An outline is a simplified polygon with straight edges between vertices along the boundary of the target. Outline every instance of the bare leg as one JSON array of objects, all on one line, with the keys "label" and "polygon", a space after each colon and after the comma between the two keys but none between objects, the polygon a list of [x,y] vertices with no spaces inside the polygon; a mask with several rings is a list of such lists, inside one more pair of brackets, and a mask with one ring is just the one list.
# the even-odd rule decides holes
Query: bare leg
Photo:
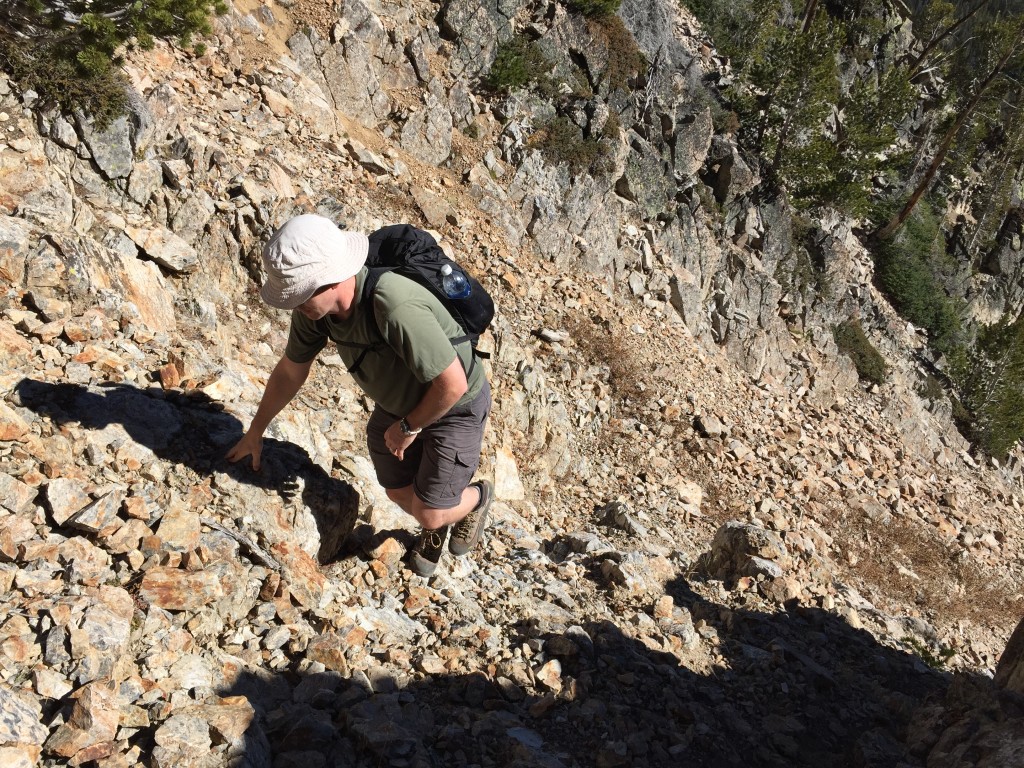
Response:
[{"label": "bare leg", "polygon": [[387,496],[405,511],[412,516],[426,529],[434,529],[459,522],[480,502],[480,493],[477,488],[470,486],[463,490],[460,502],[457,506],[449,509],[437,509],[427,506],[415,493],[412,485],[397,489],[386,489]]}]

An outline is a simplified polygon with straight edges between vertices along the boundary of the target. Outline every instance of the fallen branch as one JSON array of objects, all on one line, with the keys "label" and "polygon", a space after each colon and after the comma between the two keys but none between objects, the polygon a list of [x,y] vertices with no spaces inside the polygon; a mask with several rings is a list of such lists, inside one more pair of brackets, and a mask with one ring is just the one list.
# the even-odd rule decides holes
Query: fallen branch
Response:
[{"label": "fallen branch", "polygon": [[245,536],[207,518],[200,518],[201,524],[226,535],[235,540],[251,558],[260,564],[279,572],[282,570],[282,566],[274,558]]}]

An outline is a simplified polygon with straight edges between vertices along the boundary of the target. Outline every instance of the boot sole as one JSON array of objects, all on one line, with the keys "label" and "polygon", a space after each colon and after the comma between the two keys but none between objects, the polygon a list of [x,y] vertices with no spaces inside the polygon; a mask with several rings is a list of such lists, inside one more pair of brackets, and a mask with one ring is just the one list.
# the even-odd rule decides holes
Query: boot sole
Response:
[{"label": "boot sole", "polygon": [[409,559],[409,565],[411,570],[417,575],[423,577],[429,577],[435,572],[438,564],[420,556],[415,552]]}]

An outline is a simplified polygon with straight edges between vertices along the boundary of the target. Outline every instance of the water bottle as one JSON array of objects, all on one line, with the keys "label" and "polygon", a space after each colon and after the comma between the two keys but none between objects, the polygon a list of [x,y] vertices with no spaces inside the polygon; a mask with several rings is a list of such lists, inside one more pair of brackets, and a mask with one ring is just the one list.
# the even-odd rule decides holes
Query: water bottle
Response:
[{"label": "water bottle", "polygon": [[450,299],[462,299],[468,297],[471,292],[471,287],[465,276],[459,271],[454,271],[450,263],[446,263],[441,267],[442,281],[442,286],[445,293]]}]

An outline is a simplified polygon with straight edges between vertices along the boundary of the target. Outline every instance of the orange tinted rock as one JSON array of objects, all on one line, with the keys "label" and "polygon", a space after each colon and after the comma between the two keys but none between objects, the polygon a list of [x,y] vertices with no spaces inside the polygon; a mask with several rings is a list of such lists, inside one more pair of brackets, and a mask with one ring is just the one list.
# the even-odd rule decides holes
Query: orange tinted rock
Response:
[{"label": "orange tinted rock", "polygon": [[286,542],[282,542],[272,547],[272,553],[283,566],[283,578],[289,588],[290,593],[301,606],[308,608],[318,607],[323,591],[325,578],[315,560],[307,553],[296,545]]},{"label": "orange tinted rock", "polygon": [[179,386],[182,380],[182,374],[173,363],[169,363],[160,368],[159,374],[161,385],[164,389],[171,389]]},{"label": "orange tinted rock", "polygon": [[97,681],[86,685],[71,696],[76,701],[70,716],[66,722],[57,728],[47,741],[45,747],[47,751],[66,757],[73,757],[82,750],[113,740],[116,734],[119,718],[119,710],[116,685],[111,681]]},{"label": "orange tinted rock", "polygon": [[26,434],[29,430],[29,423],[16,412],[1,401],[0,402],[0,440],[17,440]]},{"label": "orange tinted rock", "polygon": [[190,572],[175,568],[160,566],[150,569],[144,576],[139,593],[142,598],[151,604],[167,610],[195,610],[223,596],[223,589],[215,574],[207,571]]},{"label": "orange tinted rock", "polygon": [[348,666],[344,653],[345,646],[337,635],[333,632],[327,632],[312,639],[306,649],[306,657],[313,661],[317,661],[324,664],[327,669],[338,672],[344,675],[348,675]]}]

